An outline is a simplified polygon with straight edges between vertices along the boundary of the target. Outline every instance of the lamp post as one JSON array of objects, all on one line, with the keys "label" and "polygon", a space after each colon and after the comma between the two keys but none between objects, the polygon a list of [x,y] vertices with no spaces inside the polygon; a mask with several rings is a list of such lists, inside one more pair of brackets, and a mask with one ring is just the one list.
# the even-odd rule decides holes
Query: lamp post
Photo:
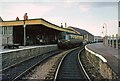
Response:
[{"label": "lamp post", "polygon": [[26,46],[26,27],[25,20],[23,20],[24,24],[23,26],[24,30],[24,46]]},{"label": "lamp post", "polygon": [[[103,24],[103,29],[105,28],[104,43],[106,45],[108,44],[108,37],[107,37],[107,24],[105,23]],[[103,30],[104,31],[104,30]],[[103,33],[104,33],[104,32]]]},{"label": "lamp post", "polygon": [[105,28],[105,36],[107,36],[107,24],[105,23],[104,22],[103,29]]},{"label": "lamp post", "polygon": [[23,15],[24,21],[23,19],[24,25],[23,24],[24,31],[24,46],[26,46],[26,25],[25,20],[28,20],[28,17],[26,12],[24,16]]}]

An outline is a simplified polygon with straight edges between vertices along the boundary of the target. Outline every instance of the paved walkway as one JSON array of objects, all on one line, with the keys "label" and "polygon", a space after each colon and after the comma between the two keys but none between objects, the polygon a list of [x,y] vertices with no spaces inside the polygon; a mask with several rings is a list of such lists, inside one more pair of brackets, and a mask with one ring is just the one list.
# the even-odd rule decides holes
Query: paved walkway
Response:
[{"label": "paved walkway", "polygon": [[120,73],[120,69],[119,71],[120,67],[120,64],[119,66],[120,62],[120,48],[119,50],[108,46],[106,46],[101,43],[95,43],[93,44],[88,44],[86,47],[90,50],[94,52],[103,56],[107,61],[107,63],[113,70],[114,71],[118,74]]},{"label": "paved walkway", "polygon": [[33,46],[19,46],[19,49],[3,49],[3,47],[0,47],[0,54],[8,52],[16,51],[20,51],[21,50],[34,48],[38,47],[42,47],[53,46],[57,46],[57,44],[52,44],[50,45],[45,45]]}]

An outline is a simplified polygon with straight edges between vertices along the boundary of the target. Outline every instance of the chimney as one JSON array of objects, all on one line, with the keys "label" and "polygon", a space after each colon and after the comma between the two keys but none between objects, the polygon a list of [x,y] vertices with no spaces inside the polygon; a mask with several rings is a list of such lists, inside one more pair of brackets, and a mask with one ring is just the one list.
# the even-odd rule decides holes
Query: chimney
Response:
[{"label": "chimney", "polygon": [[65,23],[65,28],[67,28],[67,23]]},{"label": "chimney", "polygon": [[24,19],[24,20],[28,20],[27,12],[26,14],[25,12]]},{"label": "chimney", "polygon": [[61,28],[63,28],[62,22],[61,24]]},{"label": "chimney", "polygon": [[0,15],[0,22],[4,21],[3,20]]},{"label": "chimney", "polygon": [[19,21],[19,18],[17,16],[16,21]]}]

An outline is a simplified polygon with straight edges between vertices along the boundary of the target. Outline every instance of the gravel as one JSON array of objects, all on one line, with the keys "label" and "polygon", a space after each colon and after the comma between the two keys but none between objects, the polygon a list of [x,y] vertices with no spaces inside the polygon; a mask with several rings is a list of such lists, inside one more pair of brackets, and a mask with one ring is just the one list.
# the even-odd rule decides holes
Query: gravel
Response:
[{"label": "gravel", "polygon": [[92,81],[96,81],[97,80],[98,81],[102,79],[104,78],[102,76],[96,68],[95,66],[94,68],[94,64],[93,66],[90,61],[89,62],[89,58],[88,60],[84,51],[81,53],[81,60],[83,65],[89,76],[92,80]]},{"label": "gravel", "polygon": [[40,80],[44,80],[47,79],[45,78],[49,76],[47,75],[51,73],[49,73],[54,66],[58,64],[57,63],[61,60],[60,59],[64,54],[65,53],[61,53],[59,54],[54,56],[49,58],[49,59],[42,64],[39,65],[35,68],[28,74],[21,79],[27,79],[28,81],[31,80],[35,79]]}]

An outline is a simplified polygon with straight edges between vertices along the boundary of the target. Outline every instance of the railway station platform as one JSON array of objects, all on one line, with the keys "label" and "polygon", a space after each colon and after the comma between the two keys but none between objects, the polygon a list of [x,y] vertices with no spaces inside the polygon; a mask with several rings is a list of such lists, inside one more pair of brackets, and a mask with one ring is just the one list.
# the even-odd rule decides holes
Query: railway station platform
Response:
[{"label": "railway station platform", "polygon": [[[2,66],[1,64],[2,68],[3,69],[9,67],[9,66],[23,61],[26,60],[30,59],[43,54],[54,51],[58,50],[57,45],[58,44],[54,44],[50,45],[46,45],[34,46],[20,46],[20,48],[18,49],[5,49],[1,48],[0,51],[0,58],[2,58],[1,60]],[[1,71],[1,67],[0,69]]]},{"label": "railway station platform", "polygon": [[[101,43],[92,43],[94,44],[90,44],[86,45],[86,49],[84,50],[91,52],[91,55],[93,52],[95,56],[96,53],[96,57],[97,56],[102,60],[103,60],[104,63],[108,66],[107,69],[111,69],[113,71],[119,76],[120,70],[119,71],[120,65],[119,66],[120,61],[120,57],[119,59],[120,55],[120,50],[107,46]],[[109,75],[110,77],[110,73],[108,70],[107,72]],[[100,63],[99,66],[101,67]],[[102,68],[105,69],[105,68],[106,67]],[[105,72],[105,70],[102,71]],[[105,74],[104,72],[103,74]],[[112,73],[111,75],[113,75]]]},{"label": "railway station platform", "polygon": [[51,44],[49,45],[41,45],[29,46],[19,46],[19,49],[4,49],[4,47],[2,45],[0,48],[0,54],[12,52],[25,50],[29,49],[40,48],[50,47],[48,48],[52,47],[56,47],[57,50],[57,44]]}]

